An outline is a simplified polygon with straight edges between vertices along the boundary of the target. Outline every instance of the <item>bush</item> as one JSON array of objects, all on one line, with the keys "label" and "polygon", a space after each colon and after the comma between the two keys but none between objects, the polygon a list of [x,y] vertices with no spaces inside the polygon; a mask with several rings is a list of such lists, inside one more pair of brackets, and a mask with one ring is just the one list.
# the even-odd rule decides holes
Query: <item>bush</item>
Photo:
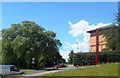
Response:
[{"label": "bush", "polygon": [[[95,53],[91,52],[86,52],[88,53],[75,53],[73,59],[74,65],[77,66],[77,65],[82,66],[95,65]],[[99,61],[100,65],[102,63],[106,63],[110,62],[108,63],[120,62],[120,51],[108,51],[104,52],[99,52]]]}]

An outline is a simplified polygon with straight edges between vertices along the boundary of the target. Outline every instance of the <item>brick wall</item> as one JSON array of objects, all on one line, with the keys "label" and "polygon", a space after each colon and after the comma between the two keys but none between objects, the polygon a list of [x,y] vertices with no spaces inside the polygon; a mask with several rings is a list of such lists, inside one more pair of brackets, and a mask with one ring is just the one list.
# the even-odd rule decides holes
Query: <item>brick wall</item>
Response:
[{"label": "brick wall", "polygon": [[[99,37],[99,51],[101,51],[106,48],[106,44],[105,37],[104,38],[102,34],[100,34]],[[96,52],[96,35],[91,35],[90,40],[90,47],[92,52]],[[91,33],[94,34],[96,33]]]}]

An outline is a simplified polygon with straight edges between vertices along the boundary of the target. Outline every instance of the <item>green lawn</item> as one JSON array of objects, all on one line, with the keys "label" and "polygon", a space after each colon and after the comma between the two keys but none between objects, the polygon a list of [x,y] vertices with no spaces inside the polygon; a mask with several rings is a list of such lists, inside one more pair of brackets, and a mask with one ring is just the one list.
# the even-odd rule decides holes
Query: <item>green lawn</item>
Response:
[{"label": "green lawn", "polygon": [[54,73],[43,75],[46,76],[118,76],[118,63],[113,63],[111,64],[105,64],[94,66],[84,68],[80,68],[75,70],[72,70],[62,71]]}]

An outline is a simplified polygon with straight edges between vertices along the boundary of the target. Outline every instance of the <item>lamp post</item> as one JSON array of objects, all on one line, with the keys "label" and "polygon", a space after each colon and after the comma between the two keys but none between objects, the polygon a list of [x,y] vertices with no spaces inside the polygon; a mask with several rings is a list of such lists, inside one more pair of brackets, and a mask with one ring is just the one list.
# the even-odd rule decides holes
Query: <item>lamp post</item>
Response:
[{"label": "lamp post", "polygon": [[73,66],[75,63],[75,55],[73,55],[72,62]]},{"label": "lamp post", "polygon": [[76,46],[77,44],[77,54],[79,51],[79,43],[77,41]]},{"label": "lamp post", "polygon": [[56,64],[56,60],[55,62],[56,58],[55,56],[54,59],[54,65]]}]

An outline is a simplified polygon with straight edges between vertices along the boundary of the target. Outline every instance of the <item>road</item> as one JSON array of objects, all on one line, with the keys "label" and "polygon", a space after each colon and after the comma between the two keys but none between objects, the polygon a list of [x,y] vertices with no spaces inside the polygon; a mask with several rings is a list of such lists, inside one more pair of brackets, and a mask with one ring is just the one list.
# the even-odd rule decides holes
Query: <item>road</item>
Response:
[{"label": "road", "polygon": [[60,68],[57,70],[53,70],[53,68],[45,68],[48,70],[37,70],[37,73],[30,74],[17,76],[16,75],[12,76],[4,77],[7,78],[34,78],[38,76],[42,76],[43,75],[57,72],[61,71],[72,70],[80,68],[85,68],[85,66],[83,67],[76,67],[72,65],[69,65],[65,68]]},{"label": "road", "polygon": [[[24,76],[40,76],[46,74],[53,73],[61,71],[70,70],[74,69],[78,69],[80,67],[75,67],[71,65],[67,66],[69,67],[63,68],[59,68],[58,70],[54,70],[46,71],[39,70],[39,73],[29,74]],[[53,68],[49,68],[47,69],[51,69]]]}]

